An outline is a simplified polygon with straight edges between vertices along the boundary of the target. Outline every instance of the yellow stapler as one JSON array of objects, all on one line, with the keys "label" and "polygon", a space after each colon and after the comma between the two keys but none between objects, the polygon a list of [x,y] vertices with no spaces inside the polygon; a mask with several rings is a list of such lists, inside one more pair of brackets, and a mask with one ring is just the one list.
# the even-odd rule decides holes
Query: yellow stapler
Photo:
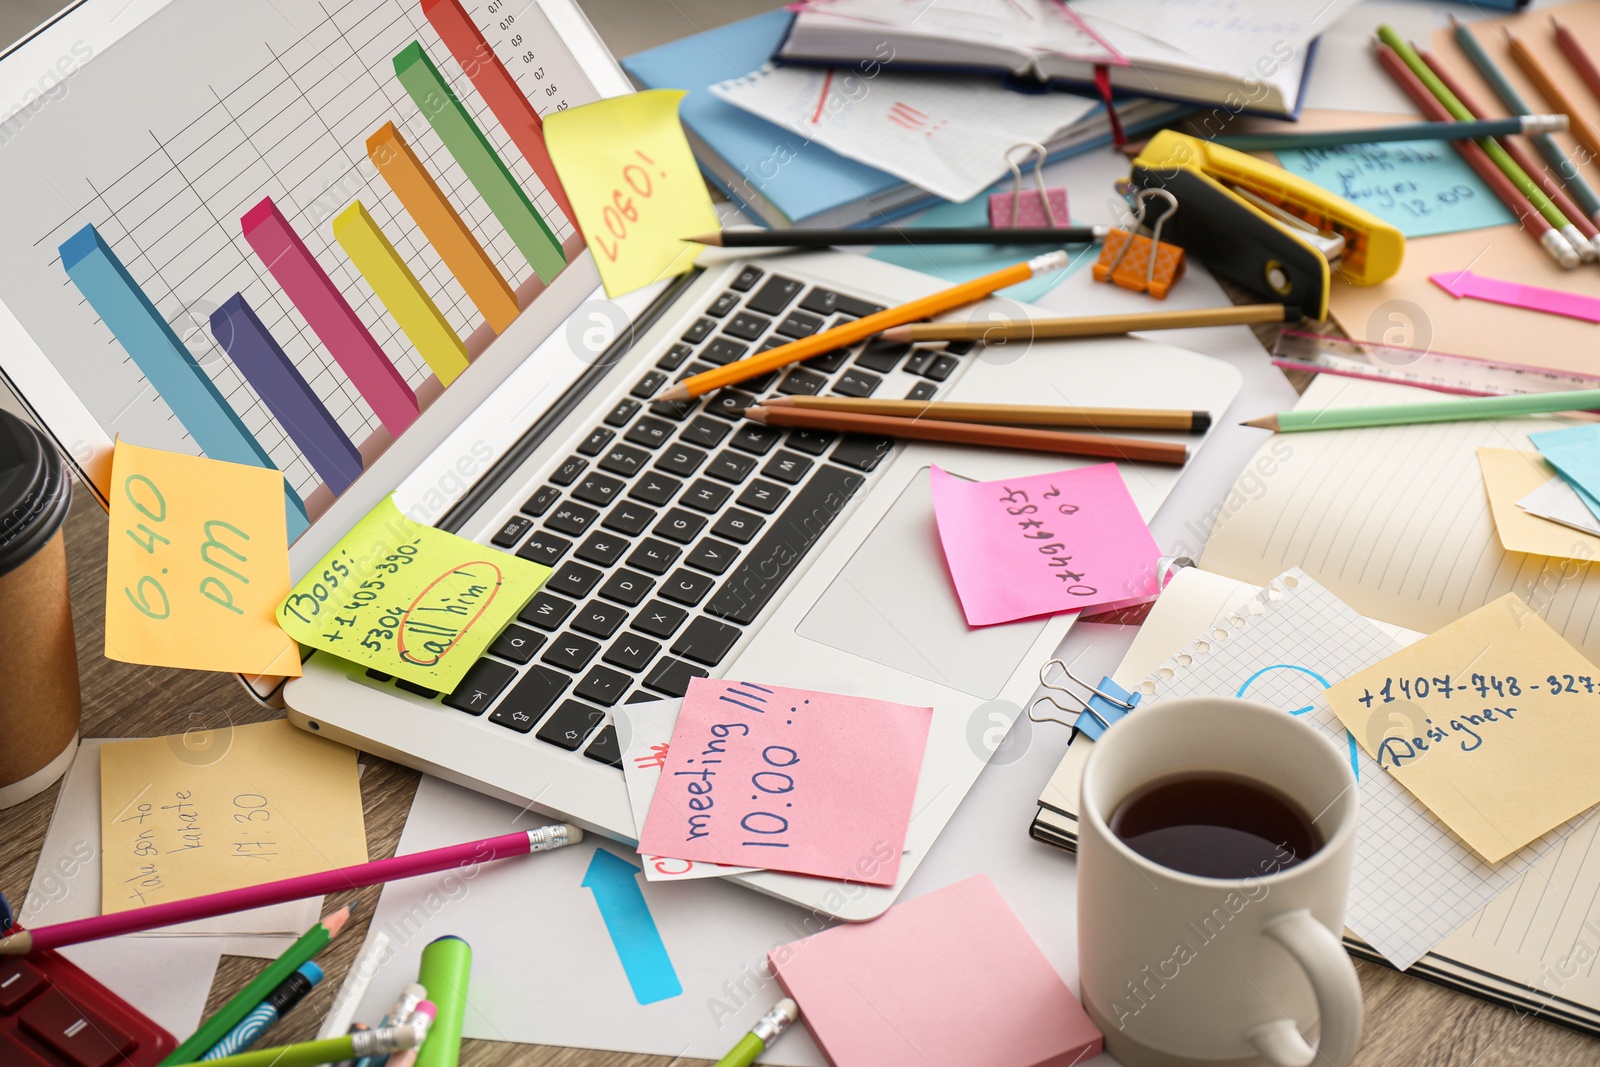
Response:
[{"label": "yellow stapler", "polygon": [[1131,182],[1139,188],[1165,188],[1178,198],[1180,208],[1167,222],[1164,239],[1187,249],[1215,273],[1269,299],[1298,307],[1306,316],[1325,319],[1332,271],[1353,285],[1376,285],[1397,273],[1403,256],[1404,240],[1400,230],[1311,182],[1252,156],[1167,129],[1156,134],[1132,162]]}]

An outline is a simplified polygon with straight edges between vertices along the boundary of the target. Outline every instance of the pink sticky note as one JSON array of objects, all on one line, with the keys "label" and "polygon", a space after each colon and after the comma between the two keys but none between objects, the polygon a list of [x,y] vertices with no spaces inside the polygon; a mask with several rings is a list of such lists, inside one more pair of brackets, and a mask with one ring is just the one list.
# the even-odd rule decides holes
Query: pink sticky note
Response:
[{"label": "pink sticky note", "polygon": [[808,1028],[833,1067],[915,1063],[924,1067],[1070,1067],[1100,1053],[1103,1039],[1099,1031],[987,877],[979,875],[895,906],[875,921],[840,926],[770,951],[768,960],[780,984],[799,1005]]},{"label": "pink sticky note", "polygon": [[931,468],[931,486],[941,544],[968,624],[978,626],[1093,607],[1129,605],[1153,598],[1158,592],[1156,574],[1159,550],[1114,463],[992,482],[971,482],[953,476],[935,466]]},{"label": "pink sticky note", "polygon": [[639,842],[640,854],[778,870],[885,886],[896,880],[933,710],[873,699],[717,679],[696,679],[689,684]]}]

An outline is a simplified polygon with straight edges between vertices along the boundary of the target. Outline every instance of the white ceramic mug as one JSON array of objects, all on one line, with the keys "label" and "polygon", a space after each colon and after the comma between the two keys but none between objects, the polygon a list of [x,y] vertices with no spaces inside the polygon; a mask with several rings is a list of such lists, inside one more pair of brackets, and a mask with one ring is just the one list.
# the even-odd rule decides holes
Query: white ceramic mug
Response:
[{"label": "white ceramic mug", "polygon": [[[1097,742],[1083,772],[1078,855],[1079,972],[1084,1006],[1105,1034],[1105,1047],[1127,1067],[1346,1066],[1356,1051],[1361,1034],[1362,998],[1354,967],[1340,943],[1355,840],[1358,801],[1352,772],[1343,755],[1313,728],[1273,707],[1236,699],[1203,697],[1165,701],[1130,714]],[[1255,780],[1292,799],[1314,822],[1324,844],[1310,857],[1292,865],[1269,859],[1258,876],[1233,879],[1202,878],[1162,866],[1137,853],[1111,831],[1108,820],[1123,801],[1157,779],[1198,772],[1213,772]]]}]

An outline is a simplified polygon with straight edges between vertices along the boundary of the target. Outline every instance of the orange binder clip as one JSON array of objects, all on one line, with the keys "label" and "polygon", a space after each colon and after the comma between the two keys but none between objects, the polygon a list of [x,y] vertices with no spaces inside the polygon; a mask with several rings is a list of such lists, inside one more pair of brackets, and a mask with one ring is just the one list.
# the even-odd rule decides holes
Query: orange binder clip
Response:
[{"label": "orange binder clip", "polygon": [[[1092,270],[1095,281],[1110,282],[1135,292],[1145,292],[1157,299],[1164,299],[1173,284],[1182,278],[1185,268],[1185,251],[1178,246],[1161,242],[1160,238],[1163,225],[1178,209],[1177,199],[1167,189],[1141,189],[1135,198],[1134,212],[1135,224],[1132,230],[1112,229],[1105,238],[1100,256]],[[1148,237],[1137,231],[1146,227],[1147,202],[1154,197],[1167,201],[1166,209],[1155,221]]]}]

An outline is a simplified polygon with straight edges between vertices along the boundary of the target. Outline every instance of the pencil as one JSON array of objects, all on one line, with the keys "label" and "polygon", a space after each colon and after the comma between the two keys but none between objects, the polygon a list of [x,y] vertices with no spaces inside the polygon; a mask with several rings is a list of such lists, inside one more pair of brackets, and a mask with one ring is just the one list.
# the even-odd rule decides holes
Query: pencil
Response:
[{"label": "pencil", "polygon": [[1552,15],[1551,20],[1557,45],[1589,89],[1596,97],[1600,97],[1600,71],[1574,34]]},{"label": "pencil", "polygon": [[366,1056],[383,1056],[423,1045],[436,1010],[434,1004],[425,1001],[418,1006],[412,1018],[404,1024],[375,1030],[367,1030],[336,1037],[250,1051],[207,1062],[215,1067],[310,1067]]},{"label": "pencil", "polygon": [[360,956],[351,966],[317,1034],[319,1038],[335,1037],[347,1033],[367,989],[379,968],[389,954],[391,938],[385,931],[377,931]]},{"label": "pencil", "polygon": [[1571,101],[1533,56],[1529,53],[1515,36],[1507,32],[1506,36],[1511,56],[1518,66],[1534,85],[1538,92],[1557,110],[1565,112],[1569,115],[1570,133],[1593,157],[1600,156],[1600,134],[1582,116],[1574,107]]},{"label": "pencil", "polygon": [[1065,251],[1054,251],[1002,269],[911,302],[851,321],[813,335],[687,378],[660,395],[662,401],[686,400],[811,357],[856,343],[889,328],[947,312],[957,307],[974,302],[1000,289],[1066,267],[1069,257]]},{"label": "pencil", "polygon": [[756,406],[745,409],[747,419],[774,426],[823,430],[946,443],[1180,465],[1188,459],[1188,448],[1181,444],[1027,428],[815,410],[791,406]]},{"label": "pencil", "polygon": [[864,399],[816,396],[781,396],[761,401],[766,409],[792,407],[813,410],[1006,426],[1083,427],[1102,429],[1164,430],[1203,434],[1212,422],[1210,412],[1194,410],[1088,407],[887,399]]},{"label": "pencil", "polygon": [[1124,334],[1137,331],[1299,321],[1304,316],[1299,308],[1280,304],[1257,304],[1204,309],[1149,311],[1129,314],[975,322],[946,322],[916,323],[886,329],[880,336],[883,340],[893,342],[968,340],[990,343],[1017,340],[1041,340]]},{"label": "pencil", "polygon": [[[1523,226],[1558,264],[1567,269],[1574,269],[1582,262],[1572,244],[1555,230],[1488,157],[1476,141],[1469,140],[1450,142],[1473,170],[1520,220]],[[1394,50],[1380,41],[1375,46],[1379,62],[1424,115],[1448,122],[1450,114]]]},{"label": "pencil", "polygon": [[264,969],[216,1014],[201,1024],[198,1030],[161,1061],[158,1067],[195,1062],[220,1041],[290,975],[324,948],[342,929],[350,917],[350,909],[347,905],[315,925],[297,940],[281,955]]},{"label": "pencil", "polygon": [[[1466,24],[1461,22],[1451,14],[1455,41],[1508,109],[1515,114],[1532,115],[1531,107],[1475,38]],[[1548,134],[1532,134],[1529,138],[1565,183],[1573,198],[1593,222],[1600,223],[1600,196],[1583,176],[1558,142]]]},{"label": "pencil", "polygon": [[1284,432],[1351,428],[1454,421],[1469,421],[1600,408],[1600,388],[1547,393],[1506,395],[1489,397],[1464,397],[1400,404],[1283,412],[1248,421],[1244,425]]},{"label": "pencil", "polygon": [[719,231],[681,239],[688,242],[717,247],[738,248],[766,247],[799,248],[868,245],[984,244],[999,245],[1048,245],[1087,244],[1103,239],[1110,228],[1106,226],[1075,226],[1048,228],[929,227],[885,227],[881,228],[765,230],[756,228]]},{"label": "pencil", "polygon": [[1525,112],[1508,118],[1482,119],[1465,123],[1423,122],[1362,129],[1240,135],[1217,137],[1211,143],[1243,151],[1276,151],[1358,144],[1424,140],[1453,140],[1463,137],[1529,135],[1567,131],[1568,116],[1561,114],[1534,115]]}]

